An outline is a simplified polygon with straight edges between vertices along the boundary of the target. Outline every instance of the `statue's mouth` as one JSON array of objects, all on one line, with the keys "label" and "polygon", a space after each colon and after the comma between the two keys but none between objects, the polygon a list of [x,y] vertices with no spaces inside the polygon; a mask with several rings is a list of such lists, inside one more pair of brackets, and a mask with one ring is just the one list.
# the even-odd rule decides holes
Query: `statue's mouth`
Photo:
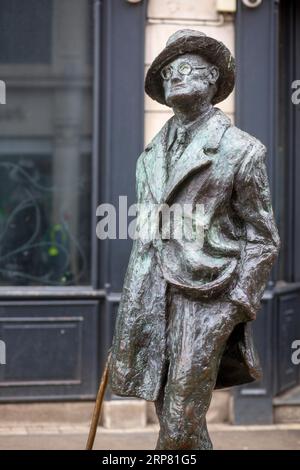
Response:
[{"label": "statue's mouth", "polygon": [[181,83],[182,84],[173,85],[171,89],[173,90],[174,89],[179,89],[185,87],[185,84]]}]

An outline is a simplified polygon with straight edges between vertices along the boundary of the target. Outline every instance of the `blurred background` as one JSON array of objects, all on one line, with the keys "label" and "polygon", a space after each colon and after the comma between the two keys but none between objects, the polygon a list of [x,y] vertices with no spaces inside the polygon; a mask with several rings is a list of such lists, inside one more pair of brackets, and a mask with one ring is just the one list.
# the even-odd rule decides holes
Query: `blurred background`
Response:
[{"label": "blurred background", "polygon": [[[102,203],[113,203],[118,210],[119,196],[128,195],[128,206],[135,201],[135,166],[138,155],[172,114],[170,109],[150,100],[144,93],[143,84],[146,70],[174,31],[184,28],[197,29],[224,42],[236,57],[237,81],[234,93],[219,105],[237,126],[259,138],[268,148],[268,171],[275,213],[282,242],[281,253],[263,298],[261,311],[253,327],[264,374],[263,380],[234,390],[215,392],[209,416],[209,422],[245,425],[270,425],[278,423],[300,423],[300,365],[292,361],[293,343],[300,339],[300,225],[300,164],[299,157],[300,119],[296,80],[300,80],[300,3],[294,0],[0,0],[0,79],[6,83],[6,104],[0,104],[0,337],[6,346],[6,364],[0,364],[0,421],[11,424],[21,419],[25,422],[88,422],[99,379],[111,342],[115,319],[132,241],[120,239],[99,241],[96,236],[96,207]],[[106,428],[143,428],[156,423],[153,407],[140,400],[121,400],[108,392],[101,423]]]}]

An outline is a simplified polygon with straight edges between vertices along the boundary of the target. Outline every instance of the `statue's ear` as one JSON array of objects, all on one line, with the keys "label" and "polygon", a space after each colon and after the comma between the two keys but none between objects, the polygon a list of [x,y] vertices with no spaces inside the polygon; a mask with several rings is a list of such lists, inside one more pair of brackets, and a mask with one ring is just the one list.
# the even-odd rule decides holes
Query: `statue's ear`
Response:
[{"label": "statue's ear", "polygon": [[207,75],[207,78],[210,84],[215,84],[217,81],[219,77],[219,71],[218,67],[214,66],[211,66]]}]

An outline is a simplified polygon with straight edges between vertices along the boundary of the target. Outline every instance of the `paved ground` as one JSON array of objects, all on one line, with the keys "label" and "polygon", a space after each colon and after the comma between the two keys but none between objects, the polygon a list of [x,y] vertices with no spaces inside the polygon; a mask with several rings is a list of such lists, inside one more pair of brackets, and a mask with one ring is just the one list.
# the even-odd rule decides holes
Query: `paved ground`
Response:
[{"label": "paved ground", "polygon": [[[53,424],[49,425],[24,425],[20,426],[14,425],[0,427],[0,450],[79,450],[84,448],[88,432],[88,425],[82,425],[63,426]],[[248,426],[240,427],[220,424],[209,427],[215,450],[221,449],[246,450],[261,449],[274,450],[280,449],[293,450],[300,450],[300,425]],[[99,428],[96,439],[95,449],[112,450],[123,450],[154,449],[157,435],[157,426],[150,427],[146,429],[126,431],[112,431]]]}]

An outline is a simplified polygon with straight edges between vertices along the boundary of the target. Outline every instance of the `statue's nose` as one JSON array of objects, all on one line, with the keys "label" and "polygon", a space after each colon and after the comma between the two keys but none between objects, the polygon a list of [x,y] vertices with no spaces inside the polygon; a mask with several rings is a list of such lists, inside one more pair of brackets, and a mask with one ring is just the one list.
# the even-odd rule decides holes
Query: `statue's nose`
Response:
[{"label": "statue's nose", "polygon": [[182,81],[182,77],[178,71],[176,70],[174,70],[172,74],[171,81],[171,83],[177,83]]}]

